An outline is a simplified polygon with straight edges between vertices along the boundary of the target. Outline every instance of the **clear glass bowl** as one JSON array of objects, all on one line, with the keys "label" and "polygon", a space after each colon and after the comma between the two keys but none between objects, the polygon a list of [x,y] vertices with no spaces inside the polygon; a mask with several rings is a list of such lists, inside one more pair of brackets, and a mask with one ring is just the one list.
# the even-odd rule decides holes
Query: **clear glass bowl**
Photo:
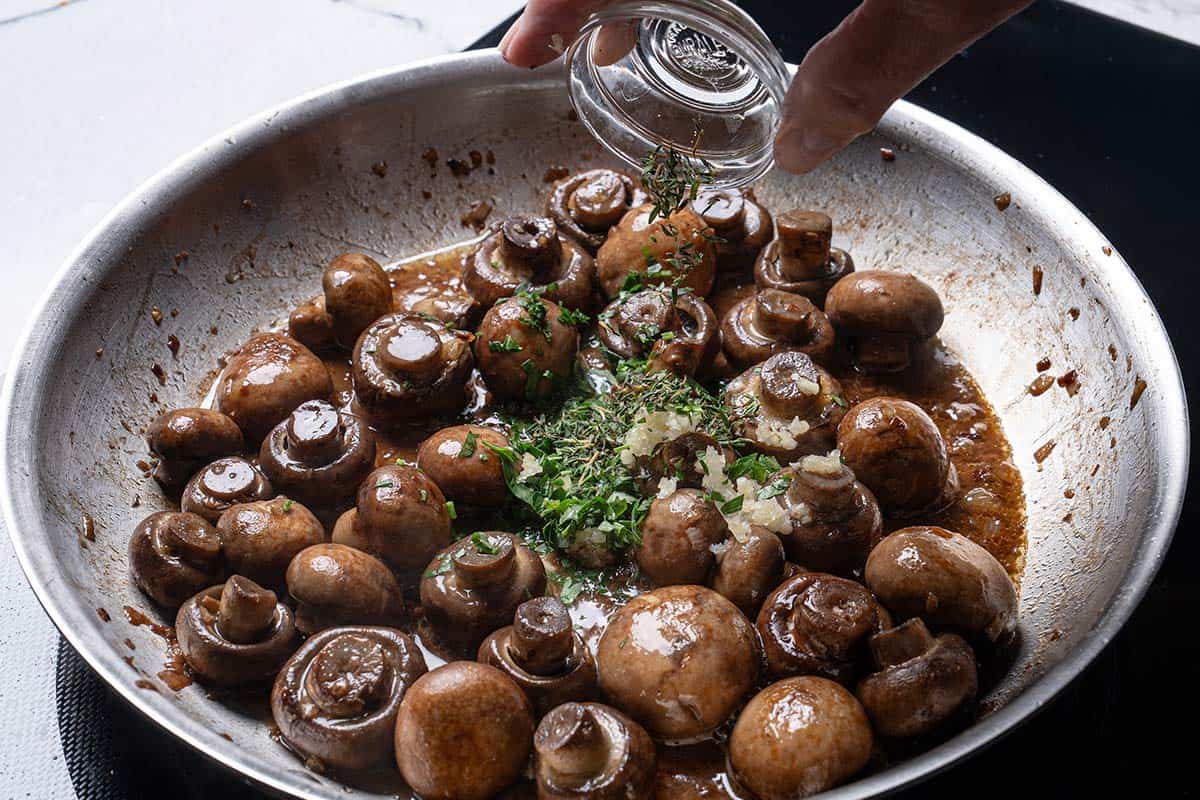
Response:
[{"label": "clear glass bowl", "polygon": [[[631,0],[611,5],[591,16],[565,55],[571,101],[580,119],[603,145],[632,166],[640,167],[647,153],[662,144],[710,162],[718,186],[746,185],[769,170],[773,162],[773,140],[780,121],[789,76],[785,63],[762,29],[744,11],[726,0],[674,0],[670,2]],[[610,64],[612,53],[604,54],[613,41],[633,38],[633,48]]]}]

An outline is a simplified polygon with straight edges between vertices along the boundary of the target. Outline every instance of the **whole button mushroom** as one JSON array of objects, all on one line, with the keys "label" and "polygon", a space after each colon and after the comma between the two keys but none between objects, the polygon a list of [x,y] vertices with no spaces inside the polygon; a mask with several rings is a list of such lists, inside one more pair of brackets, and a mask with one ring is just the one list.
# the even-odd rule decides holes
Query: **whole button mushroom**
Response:
[{"label": "whole button mushroom", "polygon": [[366,255],[357,253],[339,255],[325,268],[322,278],[325,309],[329,316],[335,341],[344,348],[352,348],[360,334],[373,322],[392,310],[392,292],[387,274],[378,262]]},{"label": "whole button mushroom", "polygon": [[916,347],[936,334],[943,323],[944,311],[936,291],[910,274],[882,271],[863,271],[850,276],[838,282],[829,293],[826,303],[826,312],[839,336],[847,341],[857,367],[865,372],[886,373],[904,370],[910,365]]},{"label": "whole button mushroom", "polygon": [[743,368],[762,362],[775,353],[791,350],[803,352],[819,363],[828,364],[833,357],[835,337],[833,327],[824,313],[804,296],[775,289],[763,289],[734,305],[721,321],[721,339],[726,357],[734,364]]},{"label": "whole button mushroom", "polygon": [[1002,644],[1014,634],[1017,621],[1017,590],[1003,567],[988,551],[961,534],[934,526],[918,526],[899,530],[887,536],[871,551],[864,573],[866,583],[885,605],[901,618],[920,617],[931,625],[951,627],[967,635]]},{"label": "whole button mushroom", "polygon": [[158,416],[151,425],[147,437],[149,447],[158,462],[153,475],[166,489],[177,488],[185,483],[194,473],[205,465],[219,458],[239,454],[243,448],[243,437],[240,429],[232,418],[218,411],[200,408],[186,408],[166,412]]},{"label": "whole button mushroom", "polygon": [[491,448],[506,448],[509,443],[508,437],[499,431],[475,425],[458,425],[438,430],[422,442],[417,453],[417,464],[438,486],[446,497],[457,503],[480,506],[496,507],[502,504],[508,495],[501,459]]},{"label": "whole button mushroom", "polygon": [[669,586],[639,595],[614,614],[597,645],[597,667],[601,690],[611,703],[645,727],[655,737],[670,740],[688,740],[706,735],[726,721],[757,681],[760,653],[754,628],[736,606],[716,592],[701,586]]},{"label": "whole button mushroom", "polygon": [[354,348],[352,359],[352,378],[356,398],[363,408],[382,421],[390,423],[419,420],[460,411],[467,402],[466,386],[473,364],[469,334],[449,328],[414,314],[396,313],[382,316],[364,330]]},{"label": "whole button mushroom", "polygon": [[619,711],[603,704],[571,702],[561,705],[543,717],[534,735],[535,765],[539,800],[653,800],[654,796],[657,759],[654,743],[643,728]]},{"label": "whole button mushroom", "polygon": [[786,580],[768,597],[759,613],[756,624],[762,640],[768,671],[776,677],[800,674],[817,674],[846,684],[854,679],[865,661],[868,638],[892,626],[891,616],[870,591],[857,582],[822,573],[802,572]]},{"label": "whole button mushroom", "polygon": [[451,541],[452,529],[445,498],[436,483],[422,470],[407,465],[387,465],[372,472],[360,486],[357,498],[357,507],[339,521],[339,528],[348,528],[352,541],[365,544],[367,550],[373,553],[407,579],[415,578],[434,555]]},{"label": "whole button mushroom", "polygon": [[486,313],[477,332],[474,346],[476,360],[487,385],[500,399],[537,401],[548,397],[564,385],[571,374],[579,339],[578,332],[562,320],[563,310],[556,304],[526,291],[492,306]]},{"label": "whole button mushroom", "polygon": [[713,547],[729,537],[729,528],[724,518],[712,501],[706,498],[703,492],[695,489],[679,489],[668,495],[653,499],[641,528],[641,540],[636,556],[639,570],[657,586],[680,584],[706,584],[717,563]]},{"label": "whole button mushroom", "polygon": [[934,638],[919,618],[913,618],[897,627],[874,636],[869,642],[877,671],[860,681],[856,693],[878,733],[884,737],[900,738],[918,736],[934,732],[956,716],[960,716],[975,698],[979,686],[975,654],[965,640],[953,633],[944,633]]},{"label": "whole button mushroom", "polygon": [[681,261],[690,265],[680,284],[703,298],[711,289],[715,278],[716,252],[711,229],[696,212],[685,206],[667,218],[651,219],[653,205],[646,204],[631,209],[610,232],[597,253],[596,266],[599,285],[606,298],[613,299],[619,294],[631,274],[638,273],[646,283],[671,282],[682,277],[675,274]]},{"label": "whole button mushroom", "polygon": [[442,641],[452,648],[474,653],[487,635],[506,625],[512,619],[517,608],[524,600],[542,595],[546,585],[546,574],[541,558],[511,534],[493,531],[476,533],[447,547],[430,562],[420,583],[420,599],[428,620]]},{"label": "whole button mushroom", "polygon": [[863,708],[851,693],[835,682],[817,676],[803,676],[782,680],[765,688],[749,702],[737,721],[729,740],[729,760],[736,778],[762,800],[792,800],[813,795],[839,785],[863,769],[870,759],[873,743],[871,727]]},{"label": "whole button mushroom", "polygon": [[403,701],[427,668],[420,650],[408,635],[392,628],[355,626],[328,629],[309,638],[279,672],[271,693],[271,713],[284,741],[297,752],[330,767],[352,770],[372,767],[390,761],[397,718]]},{"label": "whole button mushroom", "polygon": [[547,199],[545,212],[556,224],[560,232],[580,243],[594,254],[604,242],[610,228],[617,224],[630,208],[646,202],[648,196],[630,176],[608,169],[595,169],[574,174],[556,183]]},{"label": "whole button mushroom", "polygon": [[222,585],[208,588],[187,601],[179,610],[175,624],[179,647],[188,665],[204,683],[220,686],[237,686],[271,680],[299,644],[300,639],[290,609],[279,601],[274,593],[241,576],[235,575]]},{"label": "whole button mushroom", "polygon": [[788,488],[777,500],[788,512],[791,530],[781,538],[789,559],[812,570],[846,575],[862,568],[871,549],[882,535],[883,523],[879,506],[874,496],[841,461],[839,452],[827,456],[809,455],[778,473],[788,481]]},{"label": "whole button mushroom", "polygon": [[705,302],[694,293],[673,293],[661,287],[652,287],[613,301],[599,316],[597,330],[600,343],[623,359],[648,357],[654,366],[680,374],[692,375],[709,365],[720,348],[717,318]]},{"label": "whole button mushroom", "polygon": [[477,662],[455,661],[425,674],[414,683],[402,704],[395,728],[395,758],[404,780],[418,796],[432,800],[488,800],[516,781],[526,768],[532,744],[534,721],[531,705],[519,688],[501,671]]},{"label": "whole button mushroom", "polygon": [[199,591],[220,581],[225,571],[219,533],[207,521],[198,515],[184,512],[157,512],[146,517],[135,529],[129,541],[128,556],[131,575],[136,585],[159,605],[174,609]]},{"label": "whole button mushroom", "polygon": [[805,296],[819,307],[823,307],[830,288],[846,275],[854,272],[853,260],[846,251],[830,246],[832,235],[832,219],[824,212],[795,209],[779,214],[776,218],[777,238],[763,249],[755,265],[755,280],[760,288],[776,289]]},{"label": "whole button mushroom", "polygon": [[315,353],[326,353],[334,349],[337,343],[334,335],[332,318],[326,309],[324,295],[307,300],[296,307],[289,316],[288,325],[288,335]]},{"label": "whole button mushroom", "polygon": [[778,536],[762,525],[752,525],[744,539],[740,540],[731,537],[719,558],[719,563],[711,587],[731,601],[751,620],[755,617],[767,597],[783,581],[786,564],[784,548]]},{"label": "whole button mushroom", "polygon": [[478,649],[477,660],[502,670],[525,692],[539,718],[559,704],[590,699],[598,692],[595,665],[591,653],[582,639],[574,630],[573,623],[566,607],[556,597],[544,596],[528,600],[517,607],[512,624],[489,635]]},{"label": "whole button mushroom", "polygon": [[890,397],[876,397],[855,405],[845,415],[837,426],[837,445],[843,461],[873,493],[884,511],[893,516],[910,516],[935,511],[952,503],[959,493],[958,477],[942,436],[936,425],[920,407],[910,402]]},{"label": "whole button mushroom", "polygon": [[715,233],[716,267],[719,272],[744,272],[752,268],[761,250],[772,238],[774,228],[770,214],[764,206],[757,202],[752,191],[747,189],[705,187],[698,191],[690,206]]},{"label": "whole button mushroom", "polygon": [[595,270],[593,258],[581,245],[562,235],[553,219],[522,214],[508,217],[467,256],[465,263],[464,282],[467,289],[483,307],[490,307],[503,298],[513,296],[521,286],[529,286],[547,299],[572,309],[591,310],[595,295]]},{"label": "whole button mushroom", "polygon": [[269,501],[259,501],[234,505],[222,514],[216,524],[231,572],[247,577],[267,587],[282,588],[289,564],[295,555],[306,548],[324,540],[324,529],[320,522],[306,507],[285,497],[278,497]]},{"label": "whole button mushroom", "polygon": [[216,396],[217,409],[232,418],[241,429],[248,444],[256,444],[294,409],[307,400],[329,398],[334,388],[327,368],[320,359],[298,341],[279,333],[256,334],[230,357],[218,381]]},{"label": "whole button mushroom", "polygon": [[387,625],[397,622],[403,610],[403,600],[399,584],[383,563],[367,553],[337,543],[323,543],[308,547],[294,557],[287,569],[286,578],[288,591],[296,605],[296,626],[302,632],[307,634],[342,625]]},{"label": "whole button mushroom", "polygon": [[722,453],[727,464],[732,464],[737,458],[732,448],[722,446],[710,435],[700,432],[689,432],[657,445],[649,456],[636,456],[633,469],[635,481],[643,495],[657,494],[662,479],[672,480],[677,488],[702,489],[705,474],[698,461],[710,447]]},{"label": "whole button mushroom", "polygon": [[755,450],[775,457],[782,462],[791,462],[809,454],[825,454],[836,447],[836,430],[845,413],[841,384],[803,352],[789,351],[773,355],[762,364],[747,370],[732,380],[726,387],[724,400],[731,413],[736,433],[749,440]]},{"label": "whole button mushroom", "polygon": [[301,404],[263,440],[259,456],[262,471],[270,478],[274,485],[310,505],[321,507],[336,505],[353,496],[362,480],[373,470],[376,450],[375,437],[362,420],[351,414],[339,411],[326,401],[314,400]]},{"label": "whole button mushroom", "polygon": [[201,516],[214,525],[221,515],[233,505],[268,498],[274,494],[273,486],[254,464],[239,455],[220,459],[209,464],[193,475],[184,488],[181,499],[181,509]]}]

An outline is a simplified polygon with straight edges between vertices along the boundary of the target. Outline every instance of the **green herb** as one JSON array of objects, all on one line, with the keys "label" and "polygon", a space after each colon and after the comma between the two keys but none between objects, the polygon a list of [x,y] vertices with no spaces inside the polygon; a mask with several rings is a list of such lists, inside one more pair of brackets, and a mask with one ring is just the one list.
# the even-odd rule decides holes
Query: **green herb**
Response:
[{"label": "green herb", "polygon": [[744,498],[742,495],[738,495],[720,505],[720,511],[724,514],[730,514],[735,513],[741,510],[744,502]]},{"label": "green herb", "polygon": [[756,483],[763,484],[773,474],[779,471],[781,467],[777,460],[770,456],[759,454],[751,454],[739,458],[727,468],[726,472],[731,481],[736,481],[739,477],[747,476]]},{"label": "green herb", "polygon": [[390,480],[378,482],[374,487],[378,489],[383,488],[392,488],[395,484]]},{"label": "green herb", "polygon": [[839,394],[832,394],[831,398],[834,403],[843,408],[847,408],[849,405],[845,398]]},{"label": "green herb", "polygon": [[780,477],[759,489],[756,496],[760,500],[766,500],[784,494],[790,486],[791,482],[791,477],[786,475]]},{"label": "green herb", "polygon": [[542,291],[531,289],[527,286],[518,289],[516,296],[518,305],[524,310],[526,315],[519,318],[519,322],[542,334],[548,342],[553,338],[547,315],[547,308],[541,297]]},{"label": "green herb", "polygon": [[489,459],[487,453],[480,453],[478,457],[480,462],[487,462]]},{"label": "green herb", "polygon": [[514,340],[511,334],[507,334],[502,342],[490,341],[488,345],[491,352],[521,352],[522,346]]},{"label": "green herb", "polygon": [[665,332],[659,337],[661,341],[666,342],[672,341],[676,338],[676,334],[671,331]]},{"label": "green herb", "polygon": [[624,648],[628,642],[628,637],[624,637],[620,642],[618,646],[618,649],[624,649]]},{"label": "green herb", "polygon": [[282,505],[282,509],[285,513],[290,511],[294,505],[294,501],[290,499],[285,499]]},{"label": "green herb", "polygon": [[453,501],[445,501],[445,508],[450,519],[452,520],[457,519],[457,514],[455,505]]},{"label": "green herb", "polygon": [[475,454],[478,438],[477,434],[473,431],[468,431],[457,457],[461,459],[466,459]]},{"label": "green herb", "polygon": [[705,160],[694,156],[699,140],[698,134],[690,156],[666,145],[659,145],[647,154],[642,163],[642,184],[650,196],[653,204],[649,220],[668,217],[697,195],[701,185],[711,183],[714,176],[713,166]]},{"label": "green herb", "polygon": [[496,555],[500,552],[501,548],[492,542],[486,533],[480,532],[474,532],[471,536],[471,541],[477,552],[486,555]]},{"label": "green herb", "polygon": [[586,325],[590,320],[589,315],[581,311],[564,307],[560,311],[559,321],[563,324],[569,326]]},{"label": "green herb", "polygon": [[448,573],[452,566],[452,559],[446,556],[442,556],[436,566],[433,566],[424,573],[424,577],[429,578],[436,577]]}]

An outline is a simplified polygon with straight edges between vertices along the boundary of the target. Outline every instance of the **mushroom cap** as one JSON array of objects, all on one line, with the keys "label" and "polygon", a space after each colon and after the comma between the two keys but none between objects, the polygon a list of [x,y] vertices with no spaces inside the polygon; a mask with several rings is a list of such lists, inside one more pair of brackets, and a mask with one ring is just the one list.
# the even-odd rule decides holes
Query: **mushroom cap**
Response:
[{"label": "mushroom cap", "polygon": [[815,794],[842,783],[865,767],[870,757],[873,744],[872,731],[866,714],[855,696],[835,682],[817,676],[803,676],[782,680],[767,687],[750,700],[739,717],[729,740],[729,759],[736,777],[761,800],[793,800]]},{"label": "mushroom cap", "polygon": [[[508,447],[508,437],[500,431],[476,425],[457,425],[437,430],[422,442],[417,453],[417,464],[438,486],[446,497],[458,503],[493,507],[501,505],[508,495],[501,459],[490,447]],[[469,437],[472,443],[469,449],[465,446]]]},{"label": "mushroom cap", "polygon": [[656,585],[691,584],[706,584],[717,564],[712,547],[729,537],[729,527],[720,512],[701,490],[684,488],[653,500],[641,527],[641,543],[637,550],[638,569]]},{"label": "mushroom cap", "polygon": [[[565,383],[571,374],[579,339],[578,331],[561,321],[562,308],[551,301],[529,295],[505,299],[486,312],[478,330],[474,346],[476,361],[488,387],[500,398],[508,400],[541,400],[551,395]],[[544,314],[544,322],[530,323]]]},{"label": "mushroom cap", "polygon": [[826,313],[836,329],[851,336],[872,335],[898,335],[920,340],[933,336],[941,327],[945,315],[940,298],[930,286],[914,276],[906,273],[876,270],[854,272],[839,280],[828,293],[825,305]]},{"label": "mushroom cap", "polygon": [[180,502],[182,511],[195,513],[214,525],[223,513],[234,505],[269,498],[275,493],[271,483],[255,464],[240,456],[229,456],[210,463],[195,473],[184,487]]},{"label": "mushroom cap", "polygon": [[704,474],[697,461],[710,447],[722,452],[728,465],[736,461],[736,455],[731,447],[723,447],[712,436],[695,430],[658,444],[650,456],[639,456],[635,458],[634,478],[644,496],[658,493],[659,483],[663,478],[674,479],[678,488],[702,489]]},{"label": "mushroom cap", "polygon": [[169,411],[159,415],[150,426],[147,436],[150,451],[160,460],[153,475],[167,488],[175,487],[187,481],[196,470],[215,459],[240,453],[243,448],[243,437],[240,429],[232,418],[218,411],[202,408],[183,408]]},{"label": "mushroom cap", "polygon": [[781,471],[780,475],[789,477],[788,488],[777,500],[788,512],[792,529],[782,537],[789,560],[813,570],[845,575],[862,567],[872,547],[882,535],[883,523],[881,511],[874,496],[834,454],[830,456],[808,456]]},{"label": "mushroom cap", "polygon": [[324,295],[311,298],[300,304],[290,313],[288,321],[288,335],[315,353],[327,352],[334,349],[336,345],[333,329],[333,320],[326,309]]},{"label": "mushroom cap", "polygon": [[[684,207],[666,219],[649,220],[653,205],[645,204],[629,210],[617,225],[610,230],[607,239],[597,252],[596,261],[597,278],[603,294],[610,300],[618,295],[630,273],[642,273],[646,284],[673,280],[669,262],[678,247],[690,243],[698,259],[682,283],[701,297],[706,296],[712,287],[715,275],[716,253],[711,237],[711,230],[692,209]],[[658,264],[663,268],[658,275],[648,274],[648,265]],[[677,229],[677,235],[668,235],[663,225]]]},{"label": "mushroom cap", "polygon": [[556,224],[561,232],[577,241],[593,253],[604,243],[607,233],[631,207],[640,205],[648,200],[646,194],[635,180],[626,174],[607,169],[593,169],[574,174],[557,182],[547,198],[545,212]]},{"label": "mushroom cap", "polygon": [[309,638],[278,673],[271,695],[272,716],[284,740],[295,750],[334,768],[363,769],[390,760],[397,717],[403,700],[427,668],[420,649],[406,633],[390,628],[356,626],[331,628]]},{"label": "mushroom cap", "polygon": [[373,471],[361,485],[358,493],[355,526],[360,538],[386,563],[410,577],[427,564],[431,557],[451,541],[452,530],[445,497],[431,477],[421,470],[410,466],[386,465]]},{"label": "mushroom cap", "polygon": [[707,368],[720,350],[719,321],[705,301],[692,292],[672,293],[657,285],[613,300],[600,315],[596,330],[600,343],[622,358],[648,357],[655,368],[667,369],[678,374],[694,374]]},{"label": "mushroom cap", "polygon": [[402,703],[395,730],[395,758],[405,782],[420,796],[430,798],[454,798],[458,800],[488,800],[517,780],[526,767],[532,744],[534,725],[533,710],[527,698],[508,676],[493,667],[469,661],[454,661],[425,674],[413,684]]},{"label": "mushroom cap", "polygon": [[721,339],[725,354],[732,361],[741,367],[751,366],[765,360],[775,353],[791,350],[797,350],[811,357],[815,361],[823,364],[831,362],[834,353],[835,333],[827,317],[807,298],[802,295],[775,289],[762,289],[752,296],[743,299],[727,312],[721,323]]},{"label": "mushroom cap", "polygon": [[689,205],[714,231],[718,238],[715,243],[717,271],[723,273],[743,272],[751,268],[759,252],[771,239],[774,233],[774,225],[769,211],[757,201],[750,189],[703,187]]},{"label": "mushroom cap", "polygon": [[381,265],[369,256],[359,253],[347,253],[334,258],[323,272],[322,281],[325,308],[331,320],[333,334],[337,343],[346,348],[352,348],[361,332],[377,319],[392,310],[392,293],[388,277]]},{"label": "mushroom cap", "polygon": [[507,218],[495,227],[493,232],[480,241],[465,259],[464,284],[482,307],[490,307],[500,299],[514,295],[523,284],[541,291],[544,297],[569,308],[589,310],[594,305],[595,287],[595,270],[593,257],[582,245],[560,233],[554,219],[520,214]]},{"label": "mushroom cap", "polygon": [[652,739],[641,726],[614,708],[598,703],[567,703],[557,707],[543,717],[534,735],[535,770],[538,786],[538,797],[542,800],[573,800],[584,797],[594,800],[652,800],[655,796],[657,754]]},{"label": "mushroom cap", "polygon": [[259,501],[234,505],[224,512],[216,523],[230,570],[267,587],[280,588],[284,585],[286,572],[294,556],[306,548],[324,541],[324,529],[320,522],[306,507],[282,496],[269,501]]},{"label": "mushroom cap", "polygon": [[326,401],[312,400],[300,405],[263,440],[259,456],[262,471],[276,486],[312,506],[331,506],[353,496],[361,482],[373,468],[376,450],[375,435],[358,416],[339,411]]},{"label": "mushroom cap", "polygon": [[307,400],[329,398],[334,388],[327,368],[321,359],[297,341],[280,333],[264,333],[253,336],[230,357],[218,381],[216,395],[217,408],[232,418],[241,429],[248,444],[256,444],[294,409]]},{"label": "mushroom cap", "polygon": [[216,529],[200,516],[191,513],[165,511],[151,514],[139,523],[129,540],[128,553],[130,574],[136,585],[161,606],[176,608],[194,594],[220,580],[225,572],[220,538]]},{"label": "mushroom cap", "polygon": [[961,534],[933,526],[916,526],[899,530],[887,536],[870,552],[864,574],[865,582],[884,604],[901,618],[920,617],[931,625],[951,627],[967,635],[995,643],[1007,640],[1017,630],[1018,596],[1015,586],[1002,565],[985,549]]},{"label": "mushroom cap", "polygon": [[613,615],[597,646],[597,666],[601,690],[611,703],[644,726],[654,737],[682,741],[706,735],[727,720],[758,678],[759,648],[753,627],[736,606],[716,592],[701,586],[668,586],[637,596]]},{"label": "mushroom cap", "polygon": [[286,573],[287,589],[296,604],[297,627],[306,634],[341,625],[384,625],[396,622],[403,611],[403,600],[399,585],[386,565],[368,553],[337,543],[321,543],[305,548],[292,559]]},{"label": "mushroom cap", "polygon": [[[189,666],[204,683],[220,686],[237,686],[271,680],[301,641],[291,611],[286,605],[275,600],[275,594],[246,581],[254,589],[264,593],[273,606],[269,627],[251,642],[230,641],[218,623],[218,607],[225,584],[210,587],[195,595],[180,607],[175,620],[175,630],[180,650]],[[235,575],[230,581],[247,580]]]},{"label": "mushroom cap", "polygon": [[786,559],[783,545],[777,535],[761,525],[752,525],[744,540],[740,541],[731,537],[723,554],[712,582],[712,588],[735,604],[750,620],[755,617],[767,597],[783,580]]}]

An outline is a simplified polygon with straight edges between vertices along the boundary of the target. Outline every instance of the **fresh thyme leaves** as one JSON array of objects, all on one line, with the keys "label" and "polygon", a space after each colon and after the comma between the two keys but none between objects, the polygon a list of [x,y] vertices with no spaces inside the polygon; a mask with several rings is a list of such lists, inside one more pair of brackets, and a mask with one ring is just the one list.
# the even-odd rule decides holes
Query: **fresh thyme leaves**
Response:
[{"label": "fresh thyme leaves", "polygon": [[547,307],[541,297],[542,291],[535,290],[528,287],[520,287],[516,295],[518,304],[525,312],[525,316],[518,319],[521,323],[542,334],[547,341],[551,341],[552,335],[547,314]]},{"label": "fresh thyme leaves", "polygon": [[482,532],[473,532],[470,537],[473,546],[478,553],[488,555],[497,555],[500,551],[500,547],[493,543],[487,534]]},{"label": "fresh thyme leaves", "polygon": [[570,326],[583,325],[587,324],[590,320],[589,315],[581,311],[564,307],[562,307],[559,320],[562,324]]},{"label": "fresh thyme leaves", "polygon": [[488,345],[491,352],[521,352],[522,346],[514,340],[511,334],[507,334],[503,341],[490,341]]},{"label": "fresh thyme leaves", "polygon": [[460,459],[466,459],[471,457],[475,453],[477,445],[478,437],[473,431],[468,431],[457,457]]},{"label": "fresh thyme leaves", "polygon": [[691,198],[696,196],[701,185],[711,183],[714,175],[713,165],[695,155],[695,148],[699,139],[698,135],[691,156],[666,145],[659,145],[647,154],[642,163],[642,184],[651,197],[653,204],[649,221],[669,217]]}]

